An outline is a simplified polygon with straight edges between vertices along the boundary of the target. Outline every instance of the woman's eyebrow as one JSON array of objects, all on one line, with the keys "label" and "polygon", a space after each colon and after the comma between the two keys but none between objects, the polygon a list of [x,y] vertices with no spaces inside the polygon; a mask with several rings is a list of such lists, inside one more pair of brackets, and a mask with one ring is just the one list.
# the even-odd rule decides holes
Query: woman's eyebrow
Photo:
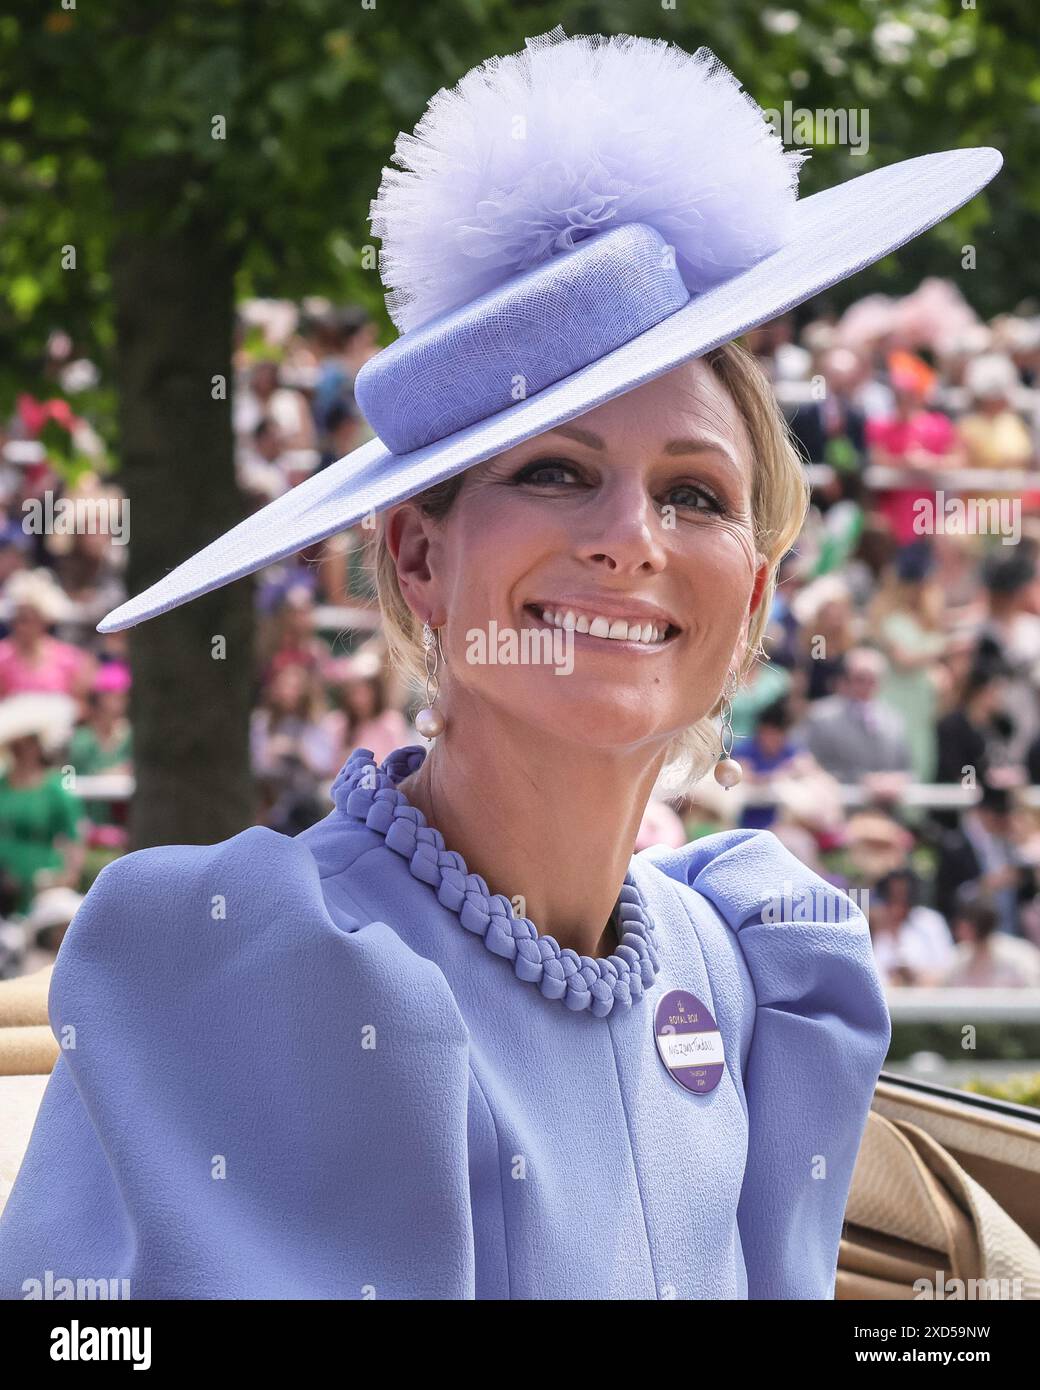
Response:
[{"label": "woman's eyebrow", "polygon": [[731,451],[723,442],[711,440],[690,438],[673,440],[665,445],[663,452],[670,456],[703,453],[716,453],[721,454],[728,458],[731,462],[735,462]]},{"label": "woman's eyebrow", "polygon": [[[731,463],[737,463],[731,452],[723,442],[706,439],[687,438],[669,441],[664,447],[663,451],[666,455],[675,456],[703,453],[720,453],[729,458]],[[591,431],[575,426],[562,425],[545,432],[549,434],[561,434],[589,447],[601,451],[606,447],[602,438]]]},{"label": "woman's eyebrow", "polygon": [[602,438],[590,431],[574,426],[561,425],[546,432],[560,434],[570,438],[591,448],[601,450],[605,449],[605,444]]}]

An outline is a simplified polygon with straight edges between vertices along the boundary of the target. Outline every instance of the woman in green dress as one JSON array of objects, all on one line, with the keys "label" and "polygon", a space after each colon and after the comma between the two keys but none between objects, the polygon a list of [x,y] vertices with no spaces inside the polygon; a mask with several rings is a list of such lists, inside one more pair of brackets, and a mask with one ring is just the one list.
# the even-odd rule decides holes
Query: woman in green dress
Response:
[{"label": "woman in green dress", "polygon": [[922,784],[935,781],[937,758],[936,727],[939,713],[936,669],[950,642],[943,622],[944,594],[932,577],[932,552],[919,545],[905,548],[884,578],[870,609],[871,635],[890,663],[878,693],[880,699],[903,717],[914,779]]},{"label": "woman in green dress", "polygon": [[[131,681],[129,669],[120,662],[108,662],[99,667],[93,682],[87,719],[74,730],[69,743],[68,760],[78,776],[84,777],[108,773],[132,772],[132,733],[127,714],[129,689]],[[87,803],[87,814],[92,822],[99,825],[114,824],[119,819],[116,804],[105,800],[92,800]]]},{"label": "woman in green dress", "polygon": [[68,740],[75,714],[75,702],[57,694],[32,693],[16,695],[0,703],[0,748],[6,765],[0,778],[0,871],[14,889],[15,911],[27,914],[37,891],[47,886],[77,885],[84,861],[83,802],[67,787],[65,770],[51,765],[51,758]]}]

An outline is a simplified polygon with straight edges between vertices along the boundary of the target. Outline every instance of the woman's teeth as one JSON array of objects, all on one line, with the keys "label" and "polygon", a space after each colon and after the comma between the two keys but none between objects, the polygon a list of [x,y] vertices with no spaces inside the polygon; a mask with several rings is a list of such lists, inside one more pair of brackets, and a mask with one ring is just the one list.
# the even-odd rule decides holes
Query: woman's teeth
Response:
[{"label": "woman's teeth", "polygon": [[634,641],[650,645],[664,642],[669,626],[648,622],[629,622],[623,619],[614,619],[598,616],[591,619],[583,615],[578,615],[572,610],[541,609],[541,615],[544,621],[555,626],[606,639]]}]

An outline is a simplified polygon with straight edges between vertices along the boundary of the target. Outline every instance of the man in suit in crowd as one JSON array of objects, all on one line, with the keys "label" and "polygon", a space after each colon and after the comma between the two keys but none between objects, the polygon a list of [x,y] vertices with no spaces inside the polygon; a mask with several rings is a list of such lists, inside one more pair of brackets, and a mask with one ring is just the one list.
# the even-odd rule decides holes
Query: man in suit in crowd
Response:
[{"label": "man in suit in crowd", "polygon": [[846,652],[836,694],[815,701],[810,707],[802,728],[807,747],[820,766],[842,783],[857,784],[879,773],[910,773],[910,756],[901,715],[877,699],[877,693],[886,664],[884,655],[872,648],[860,647]]}]

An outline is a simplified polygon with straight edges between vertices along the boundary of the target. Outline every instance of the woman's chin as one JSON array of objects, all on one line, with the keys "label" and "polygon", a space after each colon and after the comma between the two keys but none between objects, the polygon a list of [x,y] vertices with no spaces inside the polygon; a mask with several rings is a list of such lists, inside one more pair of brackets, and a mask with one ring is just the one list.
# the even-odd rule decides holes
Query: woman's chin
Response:
[{"label": "woman's chin", "polygon": [[496,709],[506,712],[511,722],[545,734],[549,739],[591,749],[612,750],[646,744],[655,740],[666,740],[685,726],[676,722],[674,712],[655,711],[646,691],[624,693],[604,689],[604,683],[551,677],[553,685],[532,682],[518,700],[516,690],[511,690],[506,699],[493,701]]}]

